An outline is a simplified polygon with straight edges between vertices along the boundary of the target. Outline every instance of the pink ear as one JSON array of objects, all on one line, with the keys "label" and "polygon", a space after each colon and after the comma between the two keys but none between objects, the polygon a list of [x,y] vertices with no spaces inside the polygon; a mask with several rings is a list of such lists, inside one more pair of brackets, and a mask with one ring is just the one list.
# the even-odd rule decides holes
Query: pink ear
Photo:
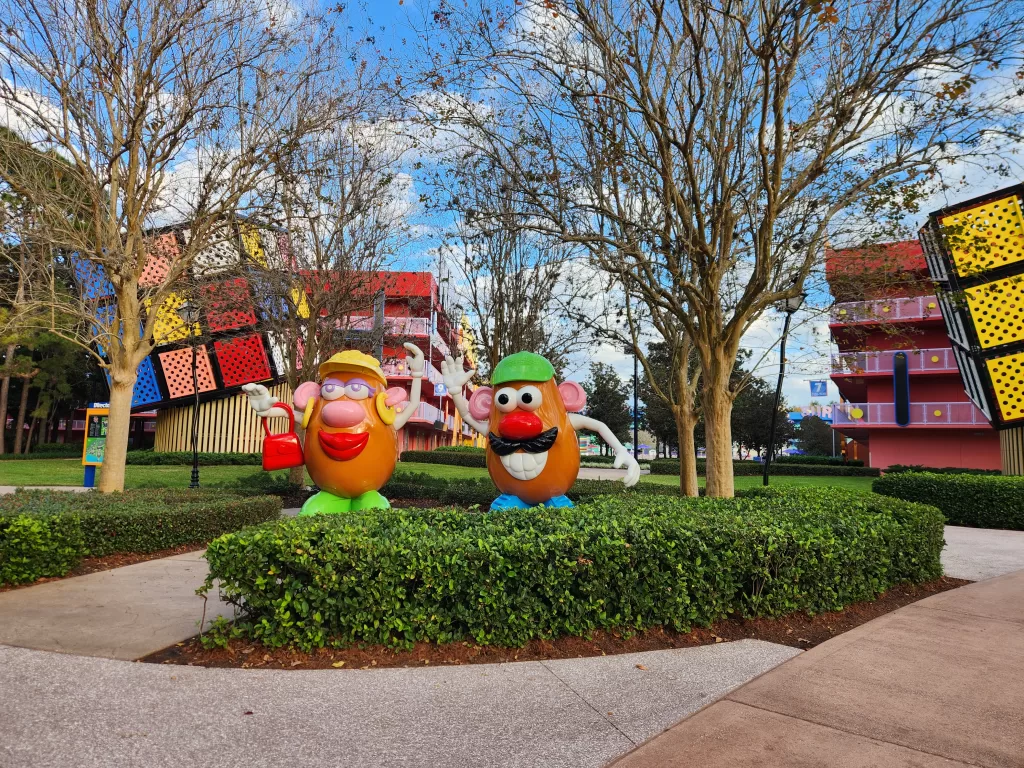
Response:
[{"label": "pink ear", "polygon": [[304,411],[310,398],[316,400],[319,396],[319,385],[314,382],[308,381],[299,385],[294,394],[293,399],[294,406],[300,413]]},{"label": "pink ear", "polygon": [[564,405],[567,412],[578,412],[583,410],[586,405],[587,396],[585,391],[577,382],[565,381],[558,386],[558,390],[561,396]]},{"label": "pink ear", "polygon": [[408,400],[408,392],[402,387],[393,387],[386,390],[385,404],[390,407],[393,407],[398,404]]},{"label": "pink ear", "polygon": [[469,403],[470,414],[476,419],[481,421],[489,418],[491,408],[493,399],[493,390],[489,387],[482,387],[475,390],[471,396]]}]

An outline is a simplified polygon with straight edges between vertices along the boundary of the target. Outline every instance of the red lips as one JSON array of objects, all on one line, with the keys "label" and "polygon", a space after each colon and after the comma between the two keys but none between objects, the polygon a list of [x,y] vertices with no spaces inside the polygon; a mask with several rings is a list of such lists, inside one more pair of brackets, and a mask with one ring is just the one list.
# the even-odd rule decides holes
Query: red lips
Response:
[{"label": "red lips", "polygon": [[317,433],[319,444],[326,455],[330,458],[337,461],[345,461],[353,459],[359,455],[365,447],[369,438],[369,432],[353,433],[329,433],[322,430]]}]

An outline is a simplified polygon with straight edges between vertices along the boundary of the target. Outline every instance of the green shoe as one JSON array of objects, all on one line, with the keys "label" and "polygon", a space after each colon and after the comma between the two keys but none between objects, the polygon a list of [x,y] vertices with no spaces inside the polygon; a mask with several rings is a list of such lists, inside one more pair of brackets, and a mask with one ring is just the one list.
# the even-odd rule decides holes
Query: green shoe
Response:
[{"label": "green shoe", "polygon": [[325,491],[321,491],[306,500],[298,514],[302,516],[321,514],[336,514],[349,512],[353,507],[354,500],[346,498],[339,497]]},{"label": "green shoe", "polygon": [[375,509],[390,509],[391,506],[388,500],[375,490],[371,490],[351,500],[351,511]]}]

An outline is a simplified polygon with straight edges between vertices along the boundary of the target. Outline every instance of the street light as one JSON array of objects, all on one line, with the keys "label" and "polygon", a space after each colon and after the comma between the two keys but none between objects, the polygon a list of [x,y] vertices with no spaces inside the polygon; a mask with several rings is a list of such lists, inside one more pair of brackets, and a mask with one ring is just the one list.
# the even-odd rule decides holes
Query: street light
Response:
[{"label": "street light", "polygon": [[193,330],[199,319],[200,307],[186,299],[175,311],[185,324],[189,338],[192,354],[192,375],[194,395],[193,413],[191,435],[193,458],[193,463],[189,488],[196,489],[200,488],[199,477],[198,446],[198,417],[199,397],[197,367],[197,352]]},{"label": "street light", "polygon": [[[806,297],[806,293],[801,292],[793,296],[789,297],[784,300],[782,307],[786,314],[780,344],[780,365],[779,374],[771,420],[769,437],[763,470],[763,486],[769,486],[769,469],[773,452],[777,421],[785,372],[785,359],[786,342],[793,314],[800,309]],[[798,277],[794,276],[793,280],[794,286],[798,281]]]}]

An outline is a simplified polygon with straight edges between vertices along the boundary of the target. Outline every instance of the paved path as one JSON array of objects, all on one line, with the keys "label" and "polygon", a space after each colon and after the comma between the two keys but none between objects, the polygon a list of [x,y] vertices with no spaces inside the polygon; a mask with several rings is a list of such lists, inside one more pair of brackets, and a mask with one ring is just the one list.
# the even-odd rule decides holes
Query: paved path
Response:
[{"label": "paved path", "polygon": [[794,649],[753,640],[706,647],[573,660],[411,669],[297,671],[213,669],[131,663],[0,647],[0,763],[4,768],[171,767],[260,768],[266,766],[450,767],[597,768],[735,687],[800,652]]},{"label": "paved path", "polygon": [[86,492],[94,489],[79,486],[22,486],[0,485],[0,495],[12,494],[20,488],[28,490],[57,490],[75,492]]},{"label": "paved path", "polygon": [[859,768],[878,766],[1021,768],[1024,764],[1024,570],[922,600],[830,640],[734,692],[615,763],[616,768],[820,766]]},{"label": "paved path", "polygon": [[1024,532],[945,526],[946,547],[941,560],[946,574],[953,577],[977,581],[1024,569]]},{"label": "paved path", "polygon": [[[206,577],[207,567],[202,550],[100,572],[31,586],[0,593],[0,644],[118,659],[132,660],[195,635],[203,613],[203,599],[194,593]],[[232,616],[232,608],[212,595],[206,606],[207,623],[218,615]]]}]

